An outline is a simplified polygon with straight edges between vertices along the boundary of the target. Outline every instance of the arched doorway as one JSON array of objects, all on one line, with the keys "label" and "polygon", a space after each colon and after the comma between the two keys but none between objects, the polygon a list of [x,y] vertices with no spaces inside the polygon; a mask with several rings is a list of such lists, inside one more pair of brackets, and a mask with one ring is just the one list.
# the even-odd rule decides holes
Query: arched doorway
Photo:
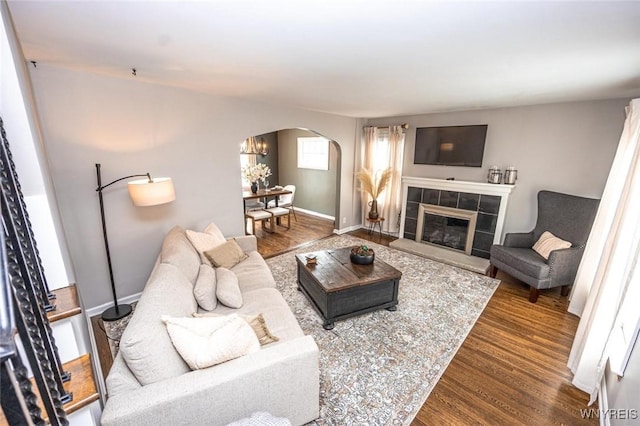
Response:
[{"label": "arched doorway", "polygon": [[[340,216],[340,187],[342,154],[339,143],[311,130],[299,128],[290,128],[253,136],[259,149],[259,154],[240,154],[241,166],[260,163],[270,168],[272,174],[266,179],[271,187],[276,186],[295,185],[294,207],[297,219],[292,219],[292,229],[277,227],[274,233],[264,232],[260,226],[255,229],[259,250],[266,257],[332,234],[339,224],[335,222]],[[243,180],[243,190],[248,190],[250,182]]]}]

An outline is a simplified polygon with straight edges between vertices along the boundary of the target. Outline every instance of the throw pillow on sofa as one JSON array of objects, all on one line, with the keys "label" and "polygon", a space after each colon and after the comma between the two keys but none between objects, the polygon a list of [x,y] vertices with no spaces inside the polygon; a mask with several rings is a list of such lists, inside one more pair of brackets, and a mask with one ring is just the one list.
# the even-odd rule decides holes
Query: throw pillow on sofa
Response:
[{"label": "throw pillow on sofa", "polygon": [[233,271],[222,267],[216,268],[216,296],[219,301],[226,306],[237,309],[243,306],[243,300],[241,290],[240,290],[238,278]]},{"label": "throw pillow on sofa", "polygon": [[217,305],[217,301],[216,290],[217,284],[216,271],[211,266],[204,264],[200,264],[199,273],[193,290],[194,296],[199,306],[206,311],[211,311],[215,309]]},{"label": "throw pillow on sofa", "polygon": [[191,230],[186,230],[187,237],[193,246],[199,254],[201,259],[201,263],[207,264],[213,266],[210,261],[205,255],[205,252],[221,245],[225,243],[227,239],[221,238],[218,236],[207,233],[199,232]]},{"label": "throw pillow on sofa", "polygon": [[206,368],[259,350],[260,345],[255,334],[249,325],[236,314],[223,317],[193,318],[180,318],[163,315],[161,319],[166,325],[168,333],[175,348],[192,370]]},{"label": "throw pillow on sofa", "polygon": [[226,241],[226,239],[223,234],[214,222],[212,222],[205,228],[203,232],[207,234],[209,234],[215,237],[219,240]]},{"label": "throw pillow on sofa", "polygon": [[235,239],[232,239],[220,245],[204,252],[205,257],[207,258],[214,267],[223,267],[229,269],[246,259],[249,256],[244,252]]},{"label": "throw pillow on sofa", "polygon": [[[252,327],[261,345],[265,345],[271,343],[279,341],[278,337],[272,334],[267,325],[262,312],[256,316],[242,315],[238,315],[243,319]],[[204,313],[193,312],[193,317],[199,318],[206,317],[217,317],[224,316],[226,315],[212,312]]]}]

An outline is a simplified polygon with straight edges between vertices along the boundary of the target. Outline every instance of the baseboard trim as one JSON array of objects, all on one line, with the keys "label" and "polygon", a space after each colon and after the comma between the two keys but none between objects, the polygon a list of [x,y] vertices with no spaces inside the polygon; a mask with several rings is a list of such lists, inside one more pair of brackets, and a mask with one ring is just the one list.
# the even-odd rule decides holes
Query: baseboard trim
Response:
[{"label": "baseboard trim", "polygon": [[294,211],[304,213],[309,215],[326,219],[335,221],[335,217],[321,213],[309,210],[308,210],[294,206]]},{"label": "baseboard trim", "polygon": [[340,229],[334,229],[333,232],[335,234],[340,235],[353,231],[355,231],[361,228],[361,226],[359,225],[356,225],[352,226]]},{"label": "baseboard trim", "polygon": [[[104,304],[93,307],[85,310],[89,318],[97,315],[101,315],[105,310],[113,306],[113,302],[109,302]],[[141,292],[135,294],[118,299],[118,302],[122,304],[130,304],[137,301],[140,298]]]}]

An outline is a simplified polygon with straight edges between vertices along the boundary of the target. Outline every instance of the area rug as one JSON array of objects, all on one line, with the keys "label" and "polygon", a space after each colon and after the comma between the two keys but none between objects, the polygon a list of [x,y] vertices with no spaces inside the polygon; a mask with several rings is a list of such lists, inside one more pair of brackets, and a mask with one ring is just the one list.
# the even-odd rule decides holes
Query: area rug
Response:
[{"label": "area rug", "polygon": [[[499,284],[497,280],[347,235],[324,239],[288,253],[267,260],[281,292],[291,308],[305,333],[313,336],[320,349],[320,416],[315,425],[409,425],[471,329]],[[356,245],[365,244],[375,249],[377,259],[382,259],[402,272],[397,311],[391,312],[384,309],[335,323],[335,328],[329,331],[323,328],[321,319],[303,294],[297,290],[297,275],[294,254]],[[129,319],[105,323],[106,332],[110,336],[112,353],[117,352],[117,341]]]},{"label": "area rug", "polygon": [[294,252],[299,253],[365,244],[373,248],[377,259],[381,259],[402,272],[399,290],[398,311],[391,312],[384,309],[335,323],[335,328],[329,331],[323,328],[321,319],[304,295],[297,288],[297,277],[294,253],[285,254],[267,260],[280,290],[292,309],[305,333],[313,336],[320,349],[320,419],[316,422],[321,425],[373,425],[410,424],[471,329],[499,284],[497,280],[346,235],[322,240]]}]

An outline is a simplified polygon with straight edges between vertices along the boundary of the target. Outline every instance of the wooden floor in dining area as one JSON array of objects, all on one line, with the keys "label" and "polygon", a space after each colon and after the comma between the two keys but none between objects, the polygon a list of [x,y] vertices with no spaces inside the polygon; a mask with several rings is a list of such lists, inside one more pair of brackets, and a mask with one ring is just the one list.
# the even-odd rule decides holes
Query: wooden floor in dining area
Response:
[{"label": "wooden floor in dining area", "polygon": [[[571,385],[571,374],[566,365],[579,318],[567,312],[568,300],[560,295],[559,289],[543,292],[535,305],[528,301],[528,287],[514,278],[500,272],[501,283],[471,331],[411,424],[417,426],[441,424],[454,425],[482,424],[497,425],[598,424],[598,419],[582,419],[580,410],[587,408],[588,396]],[[328,231],[326,222],[311,216],[302,216],[301,226],[292,228],[296,235],[290,237],[296,246]],[[258,239],[259,250],[265,257],[289,250],[283,245],[286,237],[269,234]],[[396,238],[375,233],[371,236],[365,228],[348,233],[386,246]]]},{"label": "wooden floor in dining area", "polygon": [[291,214],[291,225],[290,229],[286,229],[287,219],[281,219],[281,225],[276,227],[275,232],[270,233],[262,229],[260,225],[256,223],[255,230],[255,234],[257,238],[259,253],[265,258],[271,257],[328,236],[332,235],[335,228],[333,220],[317,217],[297,211],[295,215]]}]

